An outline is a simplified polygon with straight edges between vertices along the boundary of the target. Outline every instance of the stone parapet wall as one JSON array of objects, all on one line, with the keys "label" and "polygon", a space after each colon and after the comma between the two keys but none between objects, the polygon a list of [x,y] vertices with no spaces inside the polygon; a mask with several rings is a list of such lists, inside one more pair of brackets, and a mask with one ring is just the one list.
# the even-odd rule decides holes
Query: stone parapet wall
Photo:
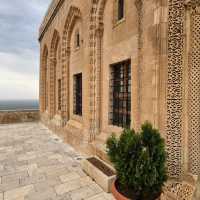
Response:
[{"label": "stone parapet wall", "polygon": [[17,123],[28,122],[39,121],[40,117],[39,111],[37,110],[24,110],[20,111],[0,111],[0,124],[4,124]]}]

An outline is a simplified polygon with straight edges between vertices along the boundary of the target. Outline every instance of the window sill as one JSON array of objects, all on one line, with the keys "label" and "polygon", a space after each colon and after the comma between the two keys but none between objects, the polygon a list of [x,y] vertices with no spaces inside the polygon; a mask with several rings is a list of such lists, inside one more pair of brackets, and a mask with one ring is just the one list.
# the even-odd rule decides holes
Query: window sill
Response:
[{"label": "window sill", "polygon": [[79,47],[75,47],[74,50],[76,52],[80,50],[80,45]]},{"label": "window sill", "polygon": [[82,121],[81,122],[75,119],[70,119],[67,123],[67,125],[74,127],[78,129],[82,129],[83,128]]},{"label": "window sill", "polygon": [[125,17],[121,19],[116,21],[113,27],[114,28],[115,28],[121,24],[125,22]]},{"label": "window sill", "polygon": [[79,115],[73,114],[71,115],[71,119],[76,121],[80,123],[82,123],[83,119],[83,117]]}]

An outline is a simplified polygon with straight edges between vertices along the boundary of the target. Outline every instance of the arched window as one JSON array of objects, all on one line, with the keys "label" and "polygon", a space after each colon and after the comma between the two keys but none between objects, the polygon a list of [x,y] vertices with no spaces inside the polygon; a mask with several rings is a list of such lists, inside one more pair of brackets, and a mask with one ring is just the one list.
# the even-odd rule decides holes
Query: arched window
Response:
[{"label": "arched window", "polygon": [[118,20],[120,20],[124,18],[124,0],[118,0]]},{"label": "arched window", "polygon": [[79,30],[76,30],[75,35],[75,48],[79,48],[80,46],[80,34]]}]

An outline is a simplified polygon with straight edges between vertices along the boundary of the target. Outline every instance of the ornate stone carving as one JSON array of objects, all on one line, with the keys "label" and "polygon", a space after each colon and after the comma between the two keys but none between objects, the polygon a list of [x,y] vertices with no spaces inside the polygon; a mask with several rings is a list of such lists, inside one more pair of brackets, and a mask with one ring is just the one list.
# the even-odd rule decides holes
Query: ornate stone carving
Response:
[{"label": "ornate stone carving", "polygon": [[177,178],[181,176],[182,172],[182,164],[181,166],[182,160],[182,83],[183,55],[184,39],[183,35],[184,31],[184,0],[169,0],[168,4],[169,8],[169,12],[168,19],[169,17],[168,40],[168,70],[167,93],[167,120],[166,135],[166,139],[168,155],[168,170],[169,176]]},{"label": "ornate stone carving", "polygon": [[200,11],[194,2],[193,0],[193,5],[190,1],[189,5],[191,16],[190,15],[191,33],[190,44],[189,67],[189,98],[188,96],[189,102],[189,156],[189,171],[193,174],[198,175],[200,172]]},{"label": "ornate stone carving", "polygon": [[185,182],[169,182],[164,188],[164,192],[167,200],[169,199],[170,200],[191,200],[192,196],[194,192],[194,187],[191,185]]},{"label": "ornate stone carving", "polygon": [[200,6],[200,1],[198,0],[186,0],[185,3],[186,6],[192,8],[197,8],[197,6]]},{"label": "ornate stone carving", "polygon": [[102,48],[103,28],[104,28],[103,21],[103,17],[105,5],[107,0],[96,0],[98,1],[93,0],[90,15],[90,36],[89,40],[90,48],[90,61],[91,67],[90,88],[90,137],[90,141],[94,141],[96,134],[98,134],[100,130],[100,111],[101,87],[101,76],[102,54]]}]

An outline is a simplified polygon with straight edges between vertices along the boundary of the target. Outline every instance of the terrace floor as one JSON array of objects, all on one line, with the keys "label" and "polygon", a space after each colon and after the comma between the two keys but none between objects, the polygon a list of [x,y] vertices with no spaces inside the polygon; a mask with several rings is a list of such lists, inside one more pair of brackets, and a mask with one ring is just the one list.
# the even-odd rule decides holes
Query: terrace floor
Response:
[{"label": "terrace floor", "polygon": [[103,192],[101,188],[86,175],[82,170],[80,165],[80,161],[83,157],[76,152],[72,147],[62,142],[62,140],[55,135],[40,123],[20,123],[22,124],[0,125],[0,200],[113,200],[112,195]]}]

